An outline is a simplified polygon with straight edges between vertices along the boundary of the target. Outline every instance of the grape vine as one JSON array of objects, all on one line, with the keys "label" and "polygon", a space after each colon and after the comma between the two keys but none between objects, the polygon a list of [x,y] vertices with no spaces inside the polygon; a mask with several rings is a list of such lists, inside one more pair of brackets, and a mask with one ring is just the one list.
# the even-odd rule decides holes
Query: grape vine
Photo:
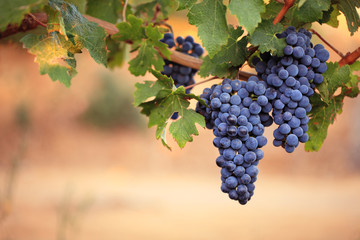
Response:
[{"label": "grape vine", "polygon": [[[360,77],[355,72],[360,70],[360,47],[350,53],[344,54],[312,28],[313,23],[326,24],[337,29],[339,25],[338,15],[344,14],[350,35],[354,35],[360,26],[359,1],[322,0],[318,1],[288,0],[236,0],[228,1],[210,0],[192,1],[186,0],[138,1],[111,0],[107,1],[91,0],[5,0],[0,2],[0,38],[5,42],[19,32],[25,32],[20,41],[29,53],[36,56],[35,61],[39,64],[40,74],[47,74],[51,80],[59,82],[69,87],[76,76],[77,56],[86,49],[96,62],[110,68],[121,67],[130,51],[133,57],[128,62],[130,73],[136,76],[143,76],[149,72],[155,79],[135,84],[134,105],[141,108],[141,113],[149,117],[149,127],[155,126],[157,139],[170,149],[166,139],[168,131],[182,149],[198,133],[197,125],[213,129],[215,137],[214,143],[221,155],[216,161],[222,172],[222,190],[244,205],[252,197],[258,171],[257,163],[264,156],[260,148],[268,142],[263,135],[264,129],[274,122],[277,126],[274,135],[273,145],[284,147],[286,152],[293,152],[300,143],[305,143],[306,151],[319,151],[326,137],[329,126],[334,123],[336,115],[341,113],[345,97],[358,97]],[[195,43],[192,37],[174,39],[174,31],[167,21],[176,10],[186,12],[189,24],[196,26],[201,44]],[[200,96],[190,93],[191,88],[221,78],[223,83],[205,89]],[[313,34],[320,38],[325,46],[338,54],[340,58],[335,62],[329,62],[329,53],[322,44],[312,45],[311,40]],[[195,74],[209,79],[195,83],[194,78]],[[189,108],[191,99],[198,102],[196,110]],[[228,24],[230,14],[237,19],[237,24]],[[251,72],[241,71],[246,64],[255,70]]]}]

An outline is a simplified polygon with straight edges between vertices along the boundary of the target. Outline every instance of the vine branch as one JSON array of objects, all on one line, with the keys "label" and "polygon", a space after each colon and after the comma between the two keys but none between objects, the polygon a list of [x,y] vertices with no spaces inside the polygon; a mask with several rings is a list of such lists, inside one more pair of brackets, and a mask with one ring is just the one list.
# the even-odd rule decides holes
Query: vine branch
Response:
[{"label": "vine branch", "polygon": [[31,13],[28,13],[29,16],[32,17],[35,22],[42,26],[46,28],[48,26],[46,24],[41,21],[35,16]]},{"label": "vine branch", "polygon": [[289,9],[292,7],[295,1],[296,0],[285,0],[284,3],[284,4],[282,8],[278,14],[273,21],[274,26],[275,25],[280,22]]},{"label": "vine branch", "polygon": [[210,78],[196,83],[188,86],[184,88],[186,89],[184,90],[188,89],[193,88],[193,87],[207,82],[217,79],[219,79],[219,77],[215,76]]},{"label": "vine branch", "polygon": [[342,58],[344,58],[344,54],[342,53],[333,46],[327,41],[316,31],[314,29],[310,29],[310,31],[314,34],[328,46]]},{"label": "vine branch", "polygon": [[[179,64],[199,70],[203,62],[201,59],[182,53],[173,49],[170,49],[171,53],[170,58],[168,58],[162,55],[162,57],[169,60]],[[115,35],[113,34],[119,33],[117,27],[113,24],[91,16],[83,15],[87,20],[97,23],[100,27],[104,28],[106,32],[110,35]],[[32,27],[29,29],[33,29],[40,25],[39,21],[43,23],[47,23],[47,17],[46,13],[33,13],[32,15],[38,20],[37,22],[31,16],[25,16],[26,19],[30,18],[32,21]],[[240,72],[240,77],[248,79],[252,74],[245,72]],[[10,33],[5,36],[8,36],[16,33],[20,30],[16,29]],[[3,33],[0,33],[0,38],[4,38]],[[23,31],[29,30],[28,28]]]},{"label": "vine branch", "polygon": [[339,65],[340,67],[345,65],[348,64],[350,65],[354,63],[360,56],[360,47],[357,48],[357,49],[350,53],[350,52],[345,55],[339,62]]},{"label": "vine branch", "polygon": [[[0,39],[1,39],[19,32],[24,32],[29,30],[34,29],[39,25],[44,26],[47,22],[47,17],[46,13],[33,13],[30,15],[26,15],[23,20],[20,26],[10,24],[5,31],[0,33]],[[180,52],[170,48],[171,54],[169,58],[163,57],[176,63],[199,70],[203,62],[202,60]],[[92,22],[97,23],[100,27],[104,28],[109,35],[113,35],[119,32],[118,31],[117,27],[113,24],[97,18],[86,15],[82,15],[87,19]],[[347,53],[339,62],[339,65],[342,66],[346,64],[351,64],[355,62],[360,56],[360,47],[351,53]],[[277,24],[285,14],[290,7],[294,4],[294,0],[285,0],[284,6],[272,23]],[[239,71],[239,79],[247,79],[255,74],[252,74],[247,72]]]}]

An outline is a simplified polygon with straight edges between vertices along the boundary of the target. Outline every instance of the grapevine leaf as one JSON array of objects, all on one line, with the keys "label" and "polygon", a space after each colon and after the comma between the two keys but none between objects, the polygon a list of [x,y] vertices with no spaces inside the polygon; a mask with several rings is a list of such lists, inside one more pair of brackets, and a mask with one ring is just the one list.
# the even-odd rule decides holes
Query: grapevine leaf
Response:
[{"label": "grapevine leaf", "polygon": [[[309,130],[308,129],[309,140],[305,145],[305,149],[308,151],[318,151],[320,148],[327,135],[327,130],[330,124],[334,122],[336,115],[342,112],[343,101],[346,96],[355,97],[359,92],[358,86],[359,80],[358,76],[353,75],[352,71],[360,70],[360,62],[354,63],[355,65],[339,67],[338,63],[330,63],[327,64],[328,68],[325,74],[323,74],[324,78],[324,82],[318,88],[320,94],[315,93],[313,97],[310,100],[313,107],[310,113]],[[341,93],[334,97],[335,92],[341,86]]]},{"label": "grapevine leaf", "polygon": [[297,27],[304,25],[305,23],[309,23],[322,19],[323,15],[323,11],[325,11],[329,10],[331,4],[331,0],[310,0],[312,1],[307,1],[300,5],[301,2],[299,2],[293,6],[290,10],[286,15],[288,20],[290,20],[290,25]]},{"label": "grapevine leaf", "polygon": [[150,69],[153,64],[157,70],[161,70],[164,64],[164,60],[163,59],[157,51],[148,40],[144,40],[146,41],[142,42],[137,56],[129,62],[129,70],[133,75],[137,76],[142,75],[142,76]]},{"label": "grapevine leaf", "polygon": [[170,126],[169,131],[176,140],[179,146],[182,148],[186,145],[187,142],[192,142],[193,140],[192,134],[193,135],[198,135],[199,133],[194,123],[198,123],[200,126],[205,127],[205,124],[204,117],[193,110],[191,109],[184,109],[183,107],[181,113],[179,110],[179,114],[180,118],[176,121],[170,124]]},{"label": "grapevine leaf", "polygon": [[177,10],[180,11],[178,10],[190,9],[196,2],[196,0],[178,0],[179,4],[179,5]]},{"label": "grapevine leaf", "polygon": [[74,5],[68,3],[61,0],[49,0],[49,5],[54,9],[60,12],[62,17],[64,21],[66,33],[70,41],[75,45],[81,45],[85,47],[89,52],[93,59],[98,63],[100,63],[106,66],[107,60],[106,44],[105,43],[106,34],[104,29],[93,22],[91,22],[84,18]]},{"label": "grapevine leaf", "polygon": [[121,67],[124,62],[125,58],[126,58],[127,54],[128,45],[127,44],[123,42],[119,42],[114,40],[110,37],[108,37],[106,41],[108,53],[107,58],[107,65],[110,69],[114,69],[116,67]]},{"label": "grapevine leaf", "polygon": [[321,24],[325,23],[331,26],[336,28],[339,26],[339,22],[337,18],[340,14],[339,9],[338,11],[337,5],[333,4],[328,11],[323,12],[323,18],[317,21]]},{"label": "grapevine leaf", "polygon": [[359,14],[356,8],[360,8],[360,0],[338,0],[334,2],[336,2],[339,10],[345,15],[347,23],[348,28],[352,35],[357,31],[360,25],[360,19]]},{"label": "grapevine leaf", "polygon": [[[188,108],[190,103],[189,99],[195,99],[201,102],[201,104],[205,104],[205,102],[197,96],[193,94],[186,94],[183,85],[176,89],[174,86],[173,80],[157,71],[153,70],[149,71],[159,80],[155,81],[146,81],[143,83],[137,83],[135,94],[134,93],[135,100],[134,104],[142,108],[141,112],[149,117],[149,127],[156,126],[156,137],[157,139],[161,138],[163,144],[169,148],[166,141],[166,130],[170,118],[174,112],[178,112],[180,117],[176,122],[172,122],[169,129],[170,133],[175,139],[180,147],[183,148],[186,143],[193,140],[193,135],[199,135],[195,125],[197,122],[200,126],[205,127],[205,121],[202,115],[199,114]],[[147,100],[152,97],[155,99]]]},{"label": "grapevine leaf", "polygon": [[225,77],[235,77],[236,73],[237,73],[238,69],[237,67],[232,67],[230,64],[226,63],[219,64],[212,61],[209,56],[207,56],[203,58],[203,62],[201,66],[200,70],[198,74],[202,77],[206,77],[210,75],[216,76],[220,78]]},{"label": "grapevine leaf", "polygon": [[43,4],[44,0],[1,0],[0,3],[0,32],[5,30],[9,23],[10,24],[17,24],[19,25],[23,19],[25,15],[35,8],[40,8]]},{"label": "grapevine leaf", "polygon": [[206,0],[194,5],[190,10],[188,14],[189,23],[198,27],[198,34],[202,42],[208,53],[211,58],[219,51],[222,45],[226,44],[229,35],[228,32],[228,28],[226,20],[226,7],[221,0]]},{"label": "grapevine leaf", "polygon": [[144,40],[141,44],[138,55],[133,59],[129,63],[129,71],[136,76],[143,75],[153,66],[157,70],[162,70],[165,63],[163,58],[160,54],[157,49],[162,53],[165,57],[169,57],[171,52],[167,49],[167,45],[159,41],[164,36],[160,33],[159,28],[150,25],[145,28],[146,35],[148,38]]},{"label": "grapevine leaf", "polygon": [[195,125],[197,122],[200,126],[205,127],[205,121],[202,115],[195,112],[191,109],[187,109],[190,104],[186,97],[185,88],[181,86],[166,97],[159,101],[157,107],[153,109],[149,117],[149,127],[157,125],[157,139],[160,138],[163,132],[167,125],[168,120],[174,112],[179,112],[180,117],[176,122],[171,123],[169,131],[177,142],[180,148],[183,148],[187,142],[191,142],[193,139],[192,135],[199,135]]},{"label": "grapevine leaf", "polygon": [[[145,30],[147,38],[148,38],[149,42],[160,51],[162,55],[168,58],[171,54],[170,50],[168,49],[168,45],[159,41],[163,38],[163,34],[160,32],[160,28],[152,26],[153,25],[148,25]],[[162,70],[163,69],[156,69],[158,70]],[[163,64],[162,64],[161,68],[162,68]]]},{"label": "grapevine leaf", "polygon": [[[140,17],[146,20],[150,20],[154,23],[154,20],[162,20],[167,18],[169,14],[170,11],[177,6],[177,1],[175,0],[154,0],[149,2],[137,5],[135,15]],[[153,20],[154,16],[158,17],[154,19]]]},{"label": "grapevine leaf", "polygon": [[129,15],[127,18],[127,22],[122,22],[117,25],[117,27],[119,30],[119,32],[112,36],[115,39],[117,39],[121,41],[125,41],[127,40],[131,41],[135,43],[142,40],[142,39],[146,37],[145,33],[145,29],[143,26],[143,21],[139,18],[138,18],[133,15]]},{"label": "grapevine leaf", "polygon": [[171,93],[172,92],[173,80],[155,71],[152,71],[153,75],[157,77],[159,79],[156,81],[146,81],[143,83],[136,83],[135,86],[136,90],[134,94],[134,105],[137,106],[144,102],[149,98],[154,97],[158,98],[162,98]]},{"label": "grapevine leaf", "polygon": [[36,55],[35,63],[36,62],[40,64],[40,74],[48,74],[53,81],[58,80],[69,88],[72,77],[76,74],[75,65],[75,60],[72,54],[69,54],[67,47],[68,44],[63,36],[55,32],[48,35],[42,35],[40,36],[32,34],[29,34],[20,40],[24,43],[24,47],[28,49],[30,53]]},{"label": "grapevine leaf", "polygon": [[91,16],[110,22],[114,24],[116,23],[120,13],[121,13],[123,8],[120,0],[109,0],[105,1],[101,0],[88,0],[87,9],[87,14],[91,15]]},{"label": "grapevine leaf", "polygon": [[255,46],[259,46],[259,50],[262,52],[266,52],[269,51],[274,54],[281,56],[283,55],[283,49],[286,45],[285,39],[284,38],[280,39],[276,37],[276,34],[281,32],[284,30],[284,26],[278,23],[279,24],[274,25],[271,20],[266,20],[262,22],[261,22],[257,28],[255,30],[251,37],[250,43],[254,45]]},{"label": "grapevine leaf", "polygon": [[248,41],[247,42],[247,37],[240,38],[244,32],[241,27],[234,29],[233,26],[229,26],[229,31],[230,35],[228,39],[227,44],[223,46],[222,47],[220,51],[214,55],[213,59],[212,59],[214,63],[222,64],[223,63],[228,63],[232,66],[239,66],[245,62],[247,54],[247,48],[246,48]]},{"label": "grapevine leaf", "polygon": [[339,25],[339,20],[336,18],[341,14],[340,12],[337,6],[338,5],[332,5],[333,11],[331,12],[329,21],[328,21],[325,23],[335,28],[337,28]]},{"label": "grapevine leaf", "polygon": [[246,0],[232,0],[229,5],[229,9],[232,14],[236,15],[237,18],[240,25],[244,26],[246,29],[250,34],[254,31],[257,26],[261,21],[261,13],[265,12],[265,5],[263,0],[254,0],[250,1]]},{"label": "grapevine leaf", "polygon": [[358,85],[360,81],[360,77],[352,72],[356,71],[360,71],[360,61],[357,61],[348,67],[350,67],[350,73],[351,80],[343,87],[342,92],[347,96],[352,98],[357,97],[359,93],[359,89]]},{"label": "grapevine leaf", "polygon": [[265,12],[261,14],[261,18],[264,19],[271,19],[275,18],[280,11],[283,6],[284,5],[280,3],[275,1],[271,1],[266,5]]},{"label": "grapevine leaf", "polygon": [[87,4],[88,4],[88,0],[66,0],[67,2],[72,4],[76,6],[79,11],[79,12],[84,13],[86,12]]},{"label": "grapevine leaf", "polygon": [[322,102],[319,95],[316,92],[311,99],[311,104],[314,106],[310,114],[309,128],[307,132],[309,135],[309,141],[306,142],[305,147],[305,151],[319,151],[327,135],[327,130],[330,125],[334,122],[336,115],[341,113],[343,104],[343,96],[339,96],[332,98],[329,104]]},{"label": "grapevine leaf", "polygon": [[335,92],[338,88],[343,86],[351,80],[350,73],[350,66],[346,65],[340,68],[337,62],[333,63],[328,61],[327,66],[327,71],[323,74],[324,80],[318,87],[318,89],[322,98],[325,102],[325,103],[329,103],[333,98],[333,96]]},{"label": "grapevine leaf", "polygon": [[47,27],[47,31],[48,33],[53,32],[57,32],[62,35],[68,40],[66,33],[65,26],[61,13],[55,10],[50,7],[47,6],[45,7],[48,18]]}]

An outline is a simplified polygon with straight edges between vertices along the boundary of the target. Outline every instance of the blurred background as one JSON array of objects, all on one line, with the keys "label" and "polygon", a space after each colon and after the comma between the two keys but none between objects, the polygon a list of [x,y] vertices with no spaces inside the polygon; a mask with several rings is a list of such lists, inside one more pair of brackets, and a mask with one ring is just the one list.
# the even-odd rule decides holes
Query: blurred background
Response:
[{"label": "blurred background", "polygon": [[[132,106],[134,83],[145,80],[154,80],[151,75],[137,78],[129,74],[126,63],[121,69],[110,71],[95,63],[87,52],[78,56],[78,74],[68,89],[58,82],[52,82],[48,76],[41,76],[33,55],[28,54],[20,45],[4,39],[0,46],[0,240],[21,240],[164,239],[360,239],[360,99],[346,99],[343,112],[329,128],[328,136],[320,152],[307,154],[301,145],[294,154],[287,154],[283,149],[272,147],[272,126],[266,133],[270,143],[264,148],[265,156],[259,166],[260,170],[254,197],[243,207],[220,191],[220,169],[214,164],[218,153],[212,143],[213,136],[211,131],[199,128],[200,134],[181,151],[172,140],[173,151],[168,151],[155,137],[155,128],[147,129],[147,120]],[[328,26],[312,26],[342,52],[354,51],[360,44],[360,34],[349,37],[344,17],[340,16],[340,29],[335,29]],[[182,12],[168,18],[177,36],[193,35],[199,43],[195,27],[188,24]],[[200,94],[204,88],[216,82],[194,87],[194,93]],[[331,60],[338,60],[338,56],[331,51]],[[319,39],[314,35],[313,42],[318,43]]]}]

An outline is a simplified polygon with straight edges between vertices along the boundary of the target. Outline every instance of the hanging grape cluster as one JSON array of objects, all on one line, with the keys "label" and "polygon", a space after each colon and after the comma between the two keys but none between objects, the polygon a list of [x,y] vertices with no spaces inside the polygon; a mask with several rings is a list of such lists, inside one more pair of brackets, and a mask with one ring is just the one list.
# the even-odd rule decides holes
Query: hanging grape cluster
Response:
[{"label": "hanging grape cluster", "polygon": [[260,58],[256,57],[252,60],[259,77],[254,76],[250,77],[247,82],[236,80],[224,79],[220,85],[214,85],[210,88],[205,88],[200,96],[208,106],[197,104],[196,111],[205,117],[207,128],[212,129],[215,136],[213,143],[219,150],[220,156],[216,159],[216,163],[221,169],[222,191],[228,194],[231,199],[236,200],[241,204],[246,204],[253,196],[255,187],[254,183],[257,179],[259,162],[265,155],[260,148],[266,145],[267,139],[263,136],[264,130],[274,122],[278,126],[274,132],[273,145],[282,146],[289,153],[293,152],[300,142],[305,143],[309,137],[307,133],[309,119],[307,115],[312,107],[308,98],[313,95],[315,87],[323,81],[322,73],[326,71],[326,62],[329,57],[329,52],[320,44],[314,46],[311,42],[311,33],[302,28],[298,31],[292,26],[282,33],[278,34],[277,38],[286,38],[287,45],[284,49],[284,56],[279,57],[268,53],[260,54]]}]

